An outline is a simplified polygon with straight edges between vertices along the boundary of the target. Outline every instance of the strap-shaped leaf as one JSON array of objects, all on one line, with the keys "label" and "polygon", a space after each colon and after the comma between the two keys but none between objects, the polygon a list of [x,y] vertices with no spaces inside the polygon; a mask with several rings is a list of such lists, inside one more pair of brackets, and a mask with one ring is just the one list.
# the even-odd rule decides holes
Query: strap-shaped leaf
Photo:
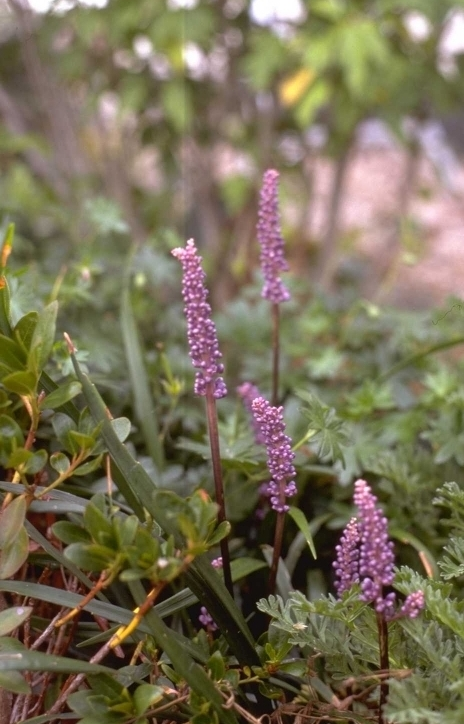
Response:
[{"label": "strap-shaped leaf", "polygon": [[[180,544],[179,533],[174,521],[154,505],[156,485],[141,465],[131,455],[125,445],[120,442],[112,428],[105,404],[95,386],[81,370],[75,356],[71,355],[75,371],[79,380],[90,411],[96,423],[102,423],[101,433],[114,464],[113,478],[121,493],[139,518],[144,521],[144,507],[168,535],[172,535]],[[244,618],[230,596],[221,579],[206,556],[200,556],[194,561],[185,575],[189,587],[199,600],[207,609],[220,628],[234,654],[242,665],[254,666],[260,664],[253,638]]]}]

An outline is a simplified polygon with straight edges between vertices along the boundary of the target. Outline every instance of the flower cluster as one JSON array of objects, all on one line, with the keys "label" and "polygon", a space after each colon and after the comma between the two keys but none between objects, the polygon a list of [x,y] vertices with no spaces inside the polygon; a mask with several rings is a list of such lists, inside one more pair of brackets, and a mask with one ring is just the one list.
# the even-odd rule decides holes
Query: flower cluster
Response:
[{"label": "flower cluster", "polygon": [[296,471],[293,465],[294,454],[291,448],[291,440],[285,433],[285,424],[283,418],[283,408],[273,406],[261,396],[252,401],[252,412],[266,446],[268,459],[267,463],[271,478],[267,486],[267,494],[270,498],[272,508],[279,513],[287,512],[289,507],[286,503],[286,498],[294,496],[297,492],[295,483],[293,479],[296,475]]},{"label": "flower cluster", "polygon": [[288,266],[284,256],[284,242],[280,228],[278,205],[277,184],[279,175],[276,170],[270,169],[264,173],[258,212],[257,236],[261,247],[260,261],[265,283],[262,292],[262,297],[276,304],[290,299],[289,292],[280,279],[279,273],[288,270]]},{"label": "flower cluster", "polygon": [[222,356],[219,349],[215,324],[211,318],[211,308],[207,300],[208,293],[204,283],[205,275],[202,266],[202,260],[197,251],[194,241],[190,238],[185,248],[174,248],[171,253],[181,262],[183,269],[183,278],[182,291],[185,305],[184,309],[187,321],[187,330],[190,355],[193,365],[197,370],[195,382],[195,393],[204,396],[209,385],[213,382],[214,388],[214,398],[223,398],[227,393],[227,388],[221,375],[223,371],[223,366],[219,361]]},{"label": "flower cluster", "polygon": [[392,591],[384,596],[384,588],[392,585],[394,578],[394,560],[393,545],[388,536],[388,522],[382,511],[378,506],[378,501],[365,480],[358,480],[355,484],[354,500],[359,512],[359,517],[349,522],[336,549],[337,556],[334,566],[337,581],[335,585],[339,597],[354,584],[359,582],[361,586],[361,599],[368,603],[373,603],[375,610],[384,615],[387,620],[403,616],[415,618],[424,606],[424,594],[418,591],[409,595],[400,610],[396,611],[396,595]]},{"label": "flower cluster", "polygon": [[260,395],[258,388],[250,382],[244,382],[237,388],[237,392],[242,399],[247,412],[251,415],[253,430],[256,444],[264,444],[265,441],[258,424],[253,416],[252,405],[253,400],[261,396]]}]

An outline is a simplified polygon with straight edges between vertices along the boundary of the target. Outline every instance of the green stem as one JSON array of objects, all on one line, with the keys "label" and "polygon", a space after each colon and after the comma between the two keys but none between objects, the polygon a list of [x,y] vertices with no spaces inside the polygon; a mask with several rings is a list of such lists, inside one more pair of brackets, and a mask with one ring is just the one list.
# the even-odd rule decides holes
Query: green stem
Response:
[{"label": "green stem", "polygon": [[273,556],[269,575],[268,588],[270,595],[275,593],[276,583],[278,568],[282,547],[285,518],[285,512],[278,512],[276,522],[274,538]]},{"label": "green stem", "polygon": [[[219,441],[216,401],[214,395],[214,382],[208,384],[206,392],[206,406],[209,436],[212,461],[216,501],[219,507],[218,514],[218,522],[219,524],[226,520],[225,504]],[[233,597],[233,589],[228,542],[227,537],[221,540],[220,545],[223,566],[224,582],[231,596]]]},{"label": "green stem", "polygon": [[[388,626],[384,614],[376,612],[379,639],[380,661],[380,668],[382,673],[388,672],[389,666],[388,639]],[[380,685],[379,711],[378,724],[384,724],[383,709],[387,701],[389,690],[388,681],[382,677]]]}]

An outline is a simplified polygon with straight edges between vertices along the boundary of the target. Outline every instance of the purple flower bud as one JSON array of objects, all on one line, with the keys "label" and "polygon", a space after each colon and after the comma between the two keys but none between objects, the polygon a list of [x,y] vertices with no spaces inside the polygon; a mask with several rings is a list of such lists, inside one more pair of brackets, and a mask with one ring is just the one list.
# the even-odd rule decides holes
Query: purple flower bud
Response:
[{"label": "purple flower bud", "polygon": [[408,595],[403,604],[400,610],[400,615],[407,617],[412,619],[417,617],[425,605],[425,599],[423,591],[417,591]]},{"label": "purple flower bud", "polygon": [[291,448],[291,440],[285,433],[285,426],[282,407],[274,407],[261,396],[252,401],[252,412],[267,449],[267,465],[272,478],[267,487],[267,493],[270,497],[271,507],[279,513],[287,512],[289,507],[286,503],[286,498],[294,496],[297,492],[295,483],[293,479],[296,475],[296,471],[293,465],[294,454]]},{"label": "purple flower bud", "polygon": [[200,614],[198,618],[199,622],[208,630],[212,632],[213,631],[217,630],[217,626],[209,613],[203,605],[200,610]]},{"label": "purple flower bud", "polygon": [[358,524],[356,518],[352,518],[347,525],[340,540],[340,542],[336,547],[337,557],[333,565],[337,579],[335,583],[335,587],[339,597],[354,584],[359,582],[359,544],[360,536]]},{"label": "purple flower bud", "polygon": [[252,401],[260,396],[258,388],[250,382],[244,382],[237,388],[237,392],[242,399],[247,412],[251,415],[252,425],[256,444],[264,444],[264,438],[256,421],[253,415],[252,408]]},{"label": "purple flower bud", "polygon": [[219,360],[222,356],[219,349],[215,325],[211,318],[211,308],[207,300],[208,293],[204,283],[205,274],[202,268],[202,259],[198,254],[194,241],[190,238],[185,248],[174,248],[171,253],[181,262],[183,269],[183,278],[182,291],[185,305],[184,310],[187,321],[187,332],[190,354],[193,365],[197,370],[194,389],[196,394],[205,396],[209,384],[214,383],[214,398],[224,397],[227,393],[227,388],[221,375],[224,369]]},{"label": "purple flower bud", "polygon": [[216,569],[222,569],[223,565],[223,561],[222,557],[217,557],[211,561],[211,565]]},{"label": "purple flower bud", "polygon": [[288,266],[284,257],[284,241],[281,235],[278,206],[277,185],[279,174],[276,170],[270,169],[264,173],[259,205],[257,231],[257,235],[261,248],[260,261],[265,283],[262,292],[262,297],[274,303],[279,303],[290,299],[289,292],[280,279],[279,273],[288,270]]}]

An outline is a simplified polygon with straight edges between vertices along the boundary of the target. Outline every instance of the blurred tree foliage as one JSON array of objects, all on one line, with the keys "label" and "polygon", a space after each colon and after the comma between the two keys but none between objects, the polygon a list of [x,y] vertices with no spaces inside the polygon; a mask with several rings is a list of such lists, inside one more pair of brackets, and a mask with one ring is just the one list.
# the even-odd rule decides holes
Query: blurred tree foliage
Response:
[{"label": "blurred tree foliage", "polygon": [[[305,271],[309,271],[308,246],[320,244],[322,250],[316,277],[330,284],[337,262],[338,218],[345,174],[360,122],[369,117],[381,118],[412,152],[400,196],[399,217],[407,214],[408,187],[412,187],[418,153],[416,136],[405,133],[403,121],[406,116],[420,122],[460,107],[463,95],[462,56],[448,56],[443,41],[454,13],[464,6],[464,0],[318,0],[289,4],[267,3],[268,17],[259,15],[263,4],[241,0],[192,0],[183,3],[172,0],[110,0],[102,7],[91,7],[78,2],[53,2],[47,13],[35,14],[25,0],[2,0],[0,42],[0,194],[3,217],[17,223],[25,261],[40,263],[40,272],[55,276],[62,297],[73,275],[87,304],[94,277],[100,276],[100,304],[107,310],[117,288],[113,274],[132,243],[156,253],[172,246],[172,238],[162,230],[172,229],[181,237],[195,236],[215,271],[215,301],[226,299],[249,274],[256,219],[256,199],[262,171],[271,165],[284,170],[282,196],[296,211],[290,219],[285,216],[286,235]],[[325,239],[309,239],[307,207],[311,196],[311,156],[316,152],[335,158],[333,186],[326,210]],[[315,126],[323,142],[314,146]]]}]

